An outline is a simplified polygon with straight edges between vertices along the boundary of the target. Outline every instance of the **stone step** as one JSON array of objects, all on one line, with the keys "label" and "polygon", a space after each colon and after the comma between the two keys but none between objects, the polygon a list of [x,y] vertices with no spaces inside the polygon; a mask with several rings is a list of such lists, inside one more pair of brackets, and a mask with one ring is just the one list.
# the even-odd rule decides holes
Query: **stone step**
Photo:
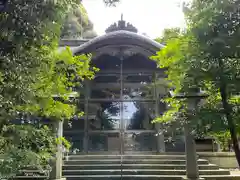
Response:
[{"label": "stone step", "polygon": [[[124,176],[117,175],[113,175],[109,176],[105,175],[86,175],[82,176],[65,176],[67,180],[184,180],[186,179],[185,176],[178,176],[160,175],[122,175]],[[240,178],[239,176],[221,175],[216,175],[212,176],[208,175],[210,176],[200,176],[206,180],[239,180]]]},{"label": "stone step", "polygon": [[203,176],[200,176],[206,180],[240,180],[240,176],[234,175],[201,175]]},{"label": "stone step", "polygon": [[121,175],[123,176],[119,175],[74,175],[72,176],[68,175],[70,176],[65,176],[67,180],[182,180],[182,176],[164,175],[158,176],[160,175]]},{"label": "stone step", "polygon": [[26,180],[24,179],[29,180],[46,180],[50,177],[46,176],[16,176],[16,177],[12,179],[17,180]]},{"label": "stone step", "polygon": [[[168,170],[150,169],[121,169],[123,170],[117,169],[105,169],[107,170],[100,169],[102,170],[64,170],[63,173],[64,176],[71,175],[182,175],[182,176],[186,175],[186,170]],[[226,170],[199,170],[199,174],[202,175],[230,175],[230,172]]]},{"label": "stone step", "polygon": [[[147,163],[152,164],[186,164],[186,160],[164,159],[126,159],[122,160],[118,159],[91,159],[87,160],[83,159],[78,159],[80,160],[70,160],[64,161],[64,165],[73,164],[143,164]],[[207,160],[199,159],[198,162],[199,166],[201,164],[209,164]]]},{"label": "stone step", "polygon": [[[187,167],[183,164],[121,164],[123,165],[119,164],[82,164],[80,165],[65,165],[63,166],[63,170],[79,170],[86,169],[84,170],[93,169],[122,169],[120,168],[127,169],[135,168],[140,169],[172,169],[172,170],[176,169],[185,170],[186,168]],[[211,164],[206,165],[202,164],[204,165],[199,165],[199,169],[202,170],[215,170],[219,169],[218,166]]]},{"label": "stone step", "polygon": [[48,175],[49,171],[44,172],[40,170],[34,169],[24,169],[26,170],[21,170],[20,173],[13,179],[16,180],[21,179],[21,180],[25,179],[34,180],[36,179],[37,180],[37,179],[42,180],[48,179],[47,173]]},{"label": "stone step", "polygon": [[[122,154],[122,156],[132,156],[136,155],[138,156],[159,155],[184,155],[185,157],[185,152],[158,152],[160,153],[149,151],[130,151],[130,153],[126,152],[124,153],[126,154]],[[113,156],[121,156],[119,153],[119,151],[117,151],[113,153],[108,151],[104,151],[104,152],[102,151],[101,153],[97,152],[88,152],[88,154],[80,152],[72,153],[68,153],[69,155],[73,155],[90,156],[106,156],[104,155],[110,156],[108,155]]]},{"label": "stone step", "polygon": [[[184,177],[180,176],[175,176],[163,175],[159,176],[153,175],[130,175],[132,176],[125,175],[121,176],[117,175],[109,176],[104,175],[102,176],[65,176],[67,180],[186,180],[185,175]],[[221,175],[215,175],[213,176],[200,176],[206,180],[239,180],[240,178],[239,176]]]},{"label": "stone step", "polygon": [[25,170],[21,170],[20,173],[23,174],[36,174],[37,175],[38,174],[43,175],[44,174],[48,174],[49,172],[49,170],[41,171],[43,170],[31,169],[23,169]]},{"label": "stone step", "polygon": [[184,155],[121,155],[123,156],[119,155],[69,155],[69,156],[65,158],[70,160],[72,159],[76,160],[81,159],[178,159],[185,160],[186,156]]},{"label": "stone step", "polygon": [[[147,154],[115,155],[82,155],[78,154],[74,155],[69,155],[67,160],[64,161],[63,170],[63,175],[69,180],[125,180],[165,180],[186,180],[186,158],[184,154],[171,154],[167,153],[157,155]],[[199,171],[200,175],[207,180],[240,180],[240,177],[230,176],[230,171],[226,170],[219,169],[217,165],[210,164],[207,160],[202,159],[198,159]]]}]

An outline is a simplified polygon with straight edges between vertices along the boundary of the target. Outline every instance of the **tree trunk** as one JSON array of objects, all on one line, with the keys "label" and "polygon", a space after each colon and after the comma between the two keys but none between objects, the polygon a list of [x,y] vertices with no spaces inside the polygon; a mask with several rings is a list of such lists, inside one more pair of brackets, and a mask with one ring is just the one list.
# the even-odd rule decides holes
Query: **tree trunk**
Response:
[{"label": "tree trunk", "polygon": [[240,168],[240,150],[238,141],[236,128],[235,126],[234,119],[232,117],[231,113],[232,109],[229,104],[227,95],[228,97],[226,90],[227,89],[226,85],[224,81],[222,81],[221,84],[220,90],[222,103],[224,111],[224,113],[226,117],[228,122],[228,126],[230,133],[233,145],[233,148],[235,153],[239,168]]}]

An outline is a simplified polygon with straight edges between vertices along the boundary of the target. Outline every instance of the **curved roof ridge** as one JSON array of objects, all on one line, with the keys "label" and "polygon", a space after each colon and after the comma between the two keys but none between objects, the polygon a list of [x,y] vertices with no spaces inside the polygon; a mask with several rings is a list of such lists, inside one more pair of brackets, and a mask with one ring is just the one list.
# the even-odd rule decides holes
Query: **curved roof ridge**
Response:
[{"label": "curved roof ridge", "polygon": [[[118,30],[120,31],[116,31],[104,34],[104,35],[96,37],[97,38],[92,39],[85,43],[75,48],[73,53],[88,52],[89,47],[94,49],[94,45],[98,46],[98,44],[107,40],[111,40],[119,38],[127,39],[129,41],[127,44],[131,45],[131,40],[135,40],[141,42],[145,44],[146,42],[146,46],[151,46],[155,49],[160,49],[164,47],[165,46],[143,35],[128,31],[124,30]],[[118,45],[117,42],[116,45]],[[134,44],[137,45],[137,43]]]}]

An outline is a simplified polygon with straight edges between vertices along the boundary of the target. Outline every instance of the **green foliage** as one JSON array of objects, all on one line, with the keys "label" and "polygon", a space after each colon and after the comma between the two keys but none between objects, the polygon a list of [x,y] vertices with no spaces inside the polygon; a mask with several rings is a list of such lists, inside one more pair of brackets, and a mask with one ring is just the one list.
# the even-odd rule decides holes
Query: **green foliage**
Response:
[{"label": "green foliage", "polygon": [[61,145],[65,148],[67,149],[65,150],[69,150],[71,147],[71,143],[64,138],[66,137],[59,137],[61,138],[56,138],[56,144]]},{"label": "green foliage", "polygon": [[229,131],[222,131],[218,132],[213,132],[209,133],[209,136],[213,138],[220,146],[222,151],[226,151],[228,150],[231,139],[231,136]]},{"label": "green foliage", "polygon": [[[0,67],[1,81],[0,89],[1,101],[1,112],[0,123],[14,118],[18,111],[23,111],[57,119],[62,119],[69,118],[75,112],[75,107],[66,102],[68,99],[68,95],[74,92],[74,88],[80,86],[84,78],[93,78],[93,71],[91,71],[89,64],[91,57],[86,55],[74,56],[69,48],[59,53],[57,44],[60,36],[61,26],[64,19],[69,9],[75,8],[76,1],[66,0],[61,0],[54,4],[49,2],[42,3],[42,1],[21,3],[16,1],[11,1],[5,13],[1,15],[1,30],[0,34],[3,44],[10,45],[1,47],[0,55],[3,60]],[[66,101],[55,101],[56,96]],[[25,24],[18,24],[21,19]],[[32,16],[26,15],[31,12]],[[15,18],[20,19],[16,22]],[[14,8],[14,13],[11,12]]]},{"label": "green foliage", "polygon": [[37,169],[43,172],[51,170],[49,165],[49,160],[56,151],[56,147],[55,138],[53,134],[51,129],[46,126],[40,127],[42,128],[37,128],[32,125],[28,125],[5,125],[2,130],[0,138],[0,177],[1,179],[6,178],[6,179],[14,176],[19,173],[23,168],[27,169],[29,166],[33,169]]},{"label": "green foliage", "polygon": [[97,33],[93,31],[93,25],[91,21],[90,21],[86,10],[83,5],[79,2],[75,8],[67,15],[62,31],[61,36],[63,38],[82,38],[80,37],[87,38],[92,38],[98,36],[95,34]]},{"label": "green foliage", "polygon": [[[97,36],[97,34],[94,30],[93,28],[93,24],[90,20],[88,16],[88,14],[81,1],[78,1],[76,5],[68,14],[65,20],[61,35],[62,38],[78,38],[91,39]],[[120,0],[103,0],[106,6],[111,6],[109,7],[116,6],[119,1]]]},{"label": "green foliage", "polygon": [[1,151],[2,149],[6,150],[14,144],[14,146],[19,148],[22,149],[32,149],[36,152],[40,152],[43,149],[48,152],[53,152],[55,147],[52,142],[54,142],[54,137],[52,131],[46,126],[41,127],[43,128],[38,129],[31,125],[27,125],[26,124],[22,125],[12,125],[4,126],[1,133],[1,138],[5,138],[3,139],[5,140],[3,145],[1,145]]},{"label": "green foliage", "polygon": [[81,86],[81,82],[86,78],[91,79],[94,77],[94,71],[98,70],[94,67],[92,72],[89,63],[92,56],[81,55],[77,56],[73,56],[72,52],[68,47],[60,53],[56,51],[51,53],[48,48],[44,46],[43,51],[47,51],[44,57],[44,61],[48,64],[41,63],[42,68],[35,71],[37,77],[35,82],[31,86],[31,92],[28,92],[28,97],[32,100],[17,109],[26,112],[38,114],[42,116],[50,117],[54,119],[70,119],[74,114],[76,110],[75,105],[66,102],[70,101],[70,95],[76,91],[73,90],[77,87]]},{"label": "green foliage", "polygon": [[[55,152],[56,142],[55,136],[46,127],[38,128],[26,125],[11,125],[11,121],[17,118],[21,113],[27,116],[37,117],[42,116],[54,120],[62,120],[68,119],[76,113],[76,108],[74,102],[70,102],[70,97],[86,78],[92,79],[97,68],[90,68],[89,63],[91,59],[91,55],[84,55],[74,56],[68,47],[59,53],[58,44],[64,20],[71,10],[75,8],[78,2],[77,0],[59,0],[55,2],[38,0],[34,1],[20,1],[14,0],[9,2],[5,12],[0,15],[0,57],[1,61],[0,66],[0,134],[0,148],[0,155],[2,160],[0,166],[0,172],[2,177],[13,176],[24,167],[34,165],[41,167],[47,165]],[[69,149],[69,143],[61,138],[64,145]]]},{"label": "green foliage", "polygon": [[[156,61],[160,68],[166,68],[165,72],[167,75],[166,79],[168,83],[167,85],[169,90],[174,89],[174,95],[179,93],[184,92],[188,93],[192,88],[196,87],[193,76],[189,73],[195,73],[189,70],[191,67],[188,60],[188,56],[190,56],[189,52],[197,52],[197,49],[195,45],[196,43],[193,37],[188,35],[179,33],[178,37],[174,37],[170,36],[165,37],[167,44],[167,46],[157,53],[157,55],[151,57],[152,60]],[[176,99],[173,97],[167,97],[162,101],[169,105],[168,109],[162,116],[155,118],[154,123],[159,121],[165,123],[170,121],[174,121],[178,120],[178,114],[185,111],[185,109],[181,107],[186,107],[185,100]]]},{"label": "green foliage", "polygon": [[[55,94],[55,92],[61,92],[64,88],[63,84],[67,78],[62,77],[67,74],[63,72],[63,76],[59,76],[60,70],[64,70],[64,68],[60,69],[57,65],[64,53],[57,55],[57,43],[60,35],[61,25],[65,16],[68,12],[69,7],[74,6],[75,1],[63,0],[54,4],[42,1],[21,2],[17,1],[11,1],[8,6],[5,13],[1,14],[0,18],[1,28],[0,35],[1,43],[0,56],[2,60],[0,68],[1,80],[0,88],[1,104],[1,110],[0,123],[14,118],[19,107],[27,106],[33,102],[39,101],[38,96],[42,97],[46,93],[47,98],[51,92],[51,96]],[[64,108],[61,104],[53,102],[51,98],[45,101],[45,107],[52,103],[57,111],[59,107]],[[64,59],[64,63],[68,63],[71,67],[71,58],[69,59]],[[65,86],[66,90],[68,86],[67,83]],[[66,53],[70,54],[68,49]],[[80,65],[75,63],[74,65]]]},{"label": "green foliage", "polygon": [[[60,31],[61,30],[60,26],[66,15],[76,4],[79,1],[75,0],[61,0],[54,3],[50,1],[44,1],[40,0],[32,1],[24,1],[12,0],[14,1],[9,1],[6,9],[5,13],[1,13],[0,18],[0,24],[1,30],[0,37],[2,44],[8,47],[8,50],[14,50],[15,48],[19,48],[23,50],[24,47],[29,47],[33,45],[40,45],[52,43],[51,39],[52,40],[59,37]],[[6,54],[9,51],[5,51]]]},{"label": "green foliage", "polygon": [[162,44],[166,44],[168,43],[166,42],[179,37],[179,35],[181,32],[180,28],[173,28],[169,29],[164,29],[162,37],[155,39],[156,41]]},{"label": "green foliage", "polygon": [[[168,77],[166,79],[169,83],[169,89],[173,88],[176,94],[182,92],[191,93],[191,89],[198,88],[205,91],[209,95],[207,99],[200,104],[196,112],[195,121],[192,122],[195,128],[204,129],[205,134],[218,132],[222,132],[230,127],[229,123],[238,126],[239,122],[239,98],[236,96],[239,91],[239,77],[240,73],[239,48],[239,27],[240,29],[239,19],[240,19],[238,10],[239,6],[239,1],[233,0],[220,1],[216,0],[207,1],[193,0],[192,4],[185,8],[185,12],[187,24],[187,28],[185,32],[179,33],[173,38],[167,34],[162,39],[166,38],[167,46],[157,53],[157,55],[152,57],[158,64],[160,68],[167,68],[166,73]],[[157,118],[156,121],[167,122],[177,120],[177,118],[187,105],[184,100],[177,100],[173,98],[168,98],[164,100],[169,106],[169,108],[162,117]],[[175,32],[175,28],[171,31]]]}]

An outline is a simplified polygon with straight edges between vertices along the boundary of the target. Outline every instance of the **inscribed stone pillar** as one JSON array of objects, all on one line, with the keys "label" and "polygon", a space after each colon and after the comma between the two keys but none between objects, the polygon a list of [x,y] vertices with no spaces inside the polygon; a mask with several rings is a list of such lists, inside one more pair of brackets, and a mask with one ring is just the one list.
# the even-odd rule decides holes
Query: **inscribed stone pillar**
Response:
[{"label": "inscribed stone pillar", "polygon": [[162,152],[162,153],[166,151],[165,147],[165,143],[164,134],[162,131],[163,131],[161,127],[161,124],[159,123],[157,123],[155,124],[157,136],[157,152]]},{"label": "inscribed stone pillar", "polygon": [[[63,149],[61,141],[57,146],[57,150],[56,155],[52,162],[52,170],[50,174],[50,179],[53,180],[64,180],[66,179],[62,177],[62,173],[63,157]],[[55,121],[54,124],[54,129],[56,134],[56,138],[60,138],[59,139],[63,136],[63,121]]]},{"label": "inscribed stone pillar", "polygon": [[193,99],[188,99],[188,107],[189,113],[185,114],[189,117],[187,117],[187,123],[186,121],[184,126],[185,144],[186,162],[186,174],[188,179],[191,180],[198,180],[199,178],[199,172],[197,160],[196,145],[195,140],[192,134],[191,133],[190,121],[192,114],[190,114],[196,107],[196,99],[192,98]]},{"label": "inscribed stone pillar", "polygon": [[185,144],[186,162],[186,174],[188,179],[195,180],[199,179],[199,171],[197,161],[196,146],[195,141],[190,131],[189,125],[187,122],[184,127],[185,140]]}]

